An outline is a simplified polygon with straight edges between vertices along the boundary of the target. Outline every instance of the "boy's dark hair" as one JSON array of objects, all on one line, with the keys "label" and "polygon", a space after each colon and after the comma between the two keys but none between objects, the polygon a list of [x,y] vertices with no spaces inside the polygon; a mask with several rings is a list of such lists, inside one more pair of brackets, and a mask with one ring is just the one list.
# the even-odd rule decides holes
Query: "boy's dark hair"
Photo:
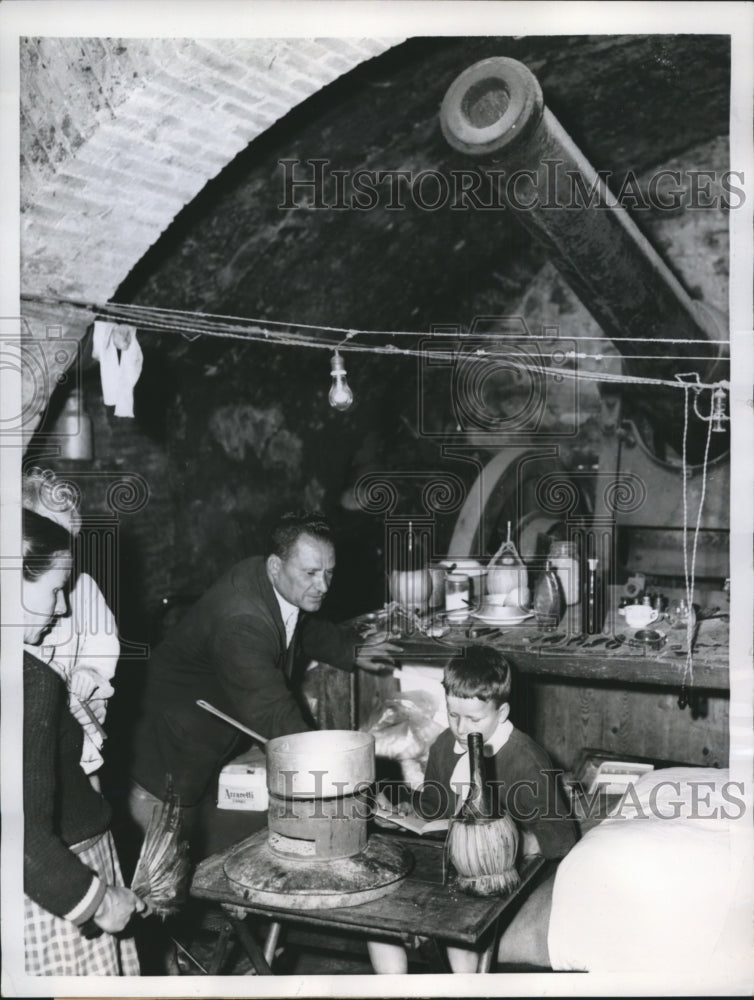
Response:
[{"label": "boy's dark hair", "polygon": [[445,668],[443,682],[446,695],[463,698],[477,698],[483,701],[493,701],[498,708],[504,703],[510,701],[512,682],[512,671],[508,660],[494,648],[484,645],[470,645],[461,652],[455,655]]},{"label": "boy's dark hair", "polygon": [[330,525],[319,511],[301,510],[285,513],[273,524],[266,540],[264,556],[276,555],[282,559],[286,559],[300,536],[307,535],[333,544],[332,531]]}]

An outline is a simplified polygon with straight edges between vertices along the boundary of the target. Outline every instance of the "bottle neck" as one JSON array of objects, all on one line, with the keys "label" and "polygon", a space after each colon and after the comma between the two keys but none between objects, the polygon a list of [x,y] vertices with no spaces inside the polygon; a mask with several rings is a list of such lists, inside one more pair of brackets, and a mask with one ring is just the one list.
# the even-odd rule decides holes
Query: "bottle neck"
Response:
[{"label": "bottle neck", "polygon": [[483,739],[481,733],[469,733],[468,739],[470,778],[472,788],[482,788],[484,783],[483,766]]},{"label": "bottle neck", "polygon": [[469,819],[489,817],[489,810],[487,806],[483,764],[483,739],[481,734],[475,732],[468,735],[467,740],[469,755],[470,787],[469,793],[462,807],[462,816]]}]

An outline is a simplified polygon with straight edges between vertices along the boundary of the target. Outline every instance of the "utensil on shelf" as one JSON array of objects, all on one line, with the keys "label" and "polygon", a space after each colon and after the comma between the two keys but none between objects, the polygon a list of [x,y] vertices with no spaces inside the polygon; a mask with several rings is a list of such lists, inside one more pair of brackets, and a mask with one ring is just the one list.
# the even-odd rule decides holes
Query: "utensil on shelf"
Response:
[{"label": "utensil on shelf", "polygon": [[256,740],[263,745],[267,743],[267,739],[238,721],[227,715],[202,699],[198,699],[196,703],[199,707],[213,714]]}]

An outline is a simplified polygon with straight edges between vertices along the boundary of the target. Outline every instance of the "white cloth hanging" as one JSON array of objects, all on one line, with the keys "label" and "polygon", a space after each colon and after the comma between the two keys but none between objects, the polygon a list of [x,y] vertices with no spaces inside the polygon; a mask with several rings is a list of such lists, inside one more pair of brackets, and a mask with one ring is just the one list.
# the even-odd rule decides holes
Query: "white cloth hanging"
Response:
[{"label": "white cloth hanging", "polygon": [[93,343],[93,358],[99,361],[104,404],[115,407],[115,417],[133,417],[133,390],[142,370],[143,356],[136,334],[136,327],[98,320],[94,322]]}]

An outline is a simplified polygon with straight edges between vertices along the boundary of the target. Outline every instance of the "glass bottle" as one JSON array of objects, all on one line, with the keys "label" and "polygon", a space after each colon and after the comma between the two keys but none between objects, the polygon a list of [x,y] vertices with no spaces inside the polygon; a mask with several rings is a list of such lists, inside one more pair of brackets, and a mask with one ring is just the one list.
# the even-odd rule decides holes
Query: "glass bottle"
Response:
[{"label": "glass bottle", "polygon": [[583,604],[583,614],[582,631],[589,636],[601,633],[604,617],[604,609],[601,582],[598,571],[599,560],[595,558],[587,558],[587,564],[588,568],[587,572],[585,592]]},{"label": "glass bottle", "polygon": [[495,803],[497,811],[493,812],[492,792],[483,777],[483,739],[481,733],[471,733],[468,737],[470,768],[470,790],[458,814],[450,821],[446,843],[447,857],[457,873],[459,889],[477,896],[485,896],[514,890],[521,882],[515,863],[519,844],[519,833],[514,821],[508,812],[503,809],[500,802]]},{"label": "glass bottle", "polygon": [[557,627],[562,617],[565,606],[565,601],[560,582],[556,573],[548,561],[545,569],[537,580],[534,593],[533,607],[537,624],[546,627]]},{"label": "glass bottle", "polygon": [[552,541],[550,548],[549,559],[550,565],[556,572],[562,588],[566,605],[570,606],[579,602],[580,598],[580,573],[575,543],[566,541]]},{"label": "glass bottle", "polygon": [[467,822],[474,822],[480,819],[489,819],[492,815],[490,790],[484,779],[483,748],[483,737],[481,733],[473,732],[468,734],[467,740],[469,756],[470,782],[469,792],[458,813],[459,818]]},{"label": "glass bottle", "polygon": [[693,606],[687,606],[685,599],[681,599],[673,607],[669,617],[672,629],[687,631],[690,624],[693,629],[696,622],[696,615]]}]

